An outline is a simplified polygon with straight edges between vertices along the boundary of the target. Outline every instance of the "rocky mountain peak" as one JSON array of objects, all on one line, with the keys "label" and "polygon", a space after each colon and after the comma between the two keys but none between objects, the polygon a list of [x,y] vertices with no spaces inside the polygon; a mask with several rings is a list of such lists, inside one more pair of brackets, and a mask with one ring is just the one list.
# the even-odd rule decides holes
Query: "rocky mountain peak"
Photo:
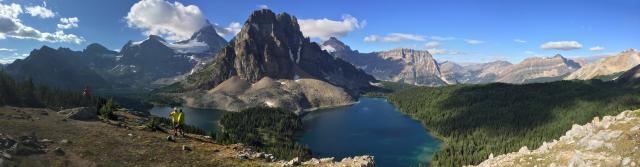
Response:
[{"label": "rocky mountain peak", "polygon": [[163,38],[157,35],[149,35],[147,40],[151,40],[155,41],[166,42]]},{"label": "rocky mountain peak", "polygon": [[212,51],[216,51],[220,48],[221,48],[226,44],[226,40],[219,35],[216,30],[214,26],[207,21],[207,24],[198,31],[196,32],[187,40],[176,42],[178,44],[188,44],[191,42],[202,42],[208,45]]},{"label": "rocky mountain peak", "polygon": [[89,45],[83,50],[83,53],[85,53],[85,55],[95,56],[96,55],[107,55],[105,54],[114,55],[118,53],[114,51],[108,49],[102,45],[97,43],[93,43]]},{"label": "rocky mountain peak", "polygon": [[323,49],[329,52],[345,52],[352,51],[350,47],[341,41],[334,37],[330,37],[328,40],[324,41],[322,45]]},{"label": "rocky mountain peak", "polygon": [[[311,43],[309,39],[304,37],[300,29],[296,18],[286,13],[276,14],[267,9],[260,9],[253,12],[233,41],[227,44],[218,54],[208,69],[213,71],[207,73],[206,79],[198,77],[200,73],[189,76],[194,80],[201,80],[206,83],[195,83],[195,87],[209,89],[234,76],[252,83],[256,82],[266,76],[275,79],[285,79],[312,78],[326,81],[339,86],[358,87],[367,86],[374,78],[358,70],[350,64],[339,59],[336,59],[322,50],[317,44]],[[346,77],[361,81],[345,81]]]}]

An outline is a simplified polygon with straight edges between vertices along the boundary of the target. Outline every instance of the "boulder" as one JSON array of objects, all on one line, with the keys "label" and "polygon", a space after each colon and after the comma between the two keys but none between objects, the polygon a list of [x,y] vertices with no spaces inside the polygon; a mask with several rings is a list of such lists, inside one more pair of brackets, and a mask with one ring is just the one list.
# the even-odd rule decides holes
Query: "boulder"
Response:
[{"label": "boulder", "polygon": [[299,158],[297,157],[294,158],[286,163],[285,166],[296,166],[301,165],[301,162]]},{"label": "boulder", "polygon": [[54,154],[58,156],[62,156],[66,154],[65,153],[63,149],[59,147],[58,147],[54,149],[53,152]]},{"label": "boulder", "polygon": [[185,151],[192,151],[191,147],[184,145],[182,145],[182,150]]},{"label": "boulder", "polygon": [[89,120],[94,120],[98,119],[97,110],[95,107],[77,107],[79,108],[75,108],[63,110],[59,111],[58,114],[65,115],[66,118],[70,119],[86,121]]},{"label": "boulder", "polygon": [[66,139],[64,139],[59,142],[62,144],[69,144],[72,142]]}]

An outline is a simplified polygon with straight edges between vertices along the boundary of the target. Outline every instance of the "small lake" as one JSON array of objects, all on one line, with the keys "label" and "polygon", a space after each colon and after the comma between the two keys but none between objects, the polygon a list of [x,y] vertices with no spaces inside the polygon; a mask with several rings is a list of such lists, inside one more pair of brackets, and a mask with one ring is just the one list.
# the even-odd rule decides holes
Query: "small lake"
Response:
[{"label": "small lake", "polygon": [[429,164],[432,156],[440,147],[440,141],[428,133],[419,122],[401,113],[392,105],[384,99],[380,98],[374,98],[362,97],[357,104],[350,106],[325,110],[317,112],[312,112],[302,117],[306,130],[304,134],[298,142],[308,145],[316,157],[335,157],[339,159],[350,156],[367,154],[375,156],[376,166],[388,167],[417,166],[420,164]]},{"label": "small lake", "polygon": [[[383,167],[417,166],[421,164],[429,164],[432,156],[440,147],[440,141],[428,133],[419,122],[401,113],[392,105],[383,98],[374,98],[362,97],[359,102],[353,105],[339,108],[327,109],[311,112],[301,117],[305,126],[305,131],[297,141],[310,147],[315,157],[334,157],[338,160],[347,157],[366,154],[375,156],[376,165]],[[217,131],[217,122],[224,112],[219,110],[183,108],[186,115],[186,123],[197,126],[206,131]],[[153,115],[167,117],[172,108],[168,107],[155,107],[149,111]]]}]

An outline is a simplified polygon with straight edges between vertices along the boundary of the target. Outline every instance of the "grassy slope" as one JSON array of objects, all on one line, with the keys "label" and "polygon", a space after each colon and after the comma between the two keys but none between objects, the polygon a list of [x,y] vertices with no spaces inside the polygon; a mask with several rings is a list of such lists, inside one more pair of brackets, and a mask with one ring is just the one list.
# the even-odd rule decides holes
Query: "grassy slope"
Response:
[{"label": "grassy slope", "polygon": [[611,83],[605,83],[597,81],[562,81],[547,83],[518,85],[502,84],[498,83],[485,85],[459,85],[435,88],[427,87],[420,87],[409,89],[395,93],[389,96],[389,100],[403,112],[419,120],[434,134],[442,138],[447,145],[435,155],[433,163],[436,166],[458,166],[478,163],[485,159],[492,153],[496,155],[516,151],[521,147],[537,148],[544,141],[549,141],[560,136],[574,124],[583,124],[590,121],[595,116],[614,115],[624,110],[640,107],[640,91]]},{"label": "grassy slope", "polygon": [[[241,161],[234,157],[236,153],[230,146],[200,142],[195,140],[189,140],[182,138],[178,138],[176,143],[163,140],[168,134],[143,130],[136,130],[136,128],[124,128],[103,123],[99,121],[62,121],[62,117],[51,110],[7,107],[0,107],[0,134],[0,138],[9,135],[15,137],[33,132],[41,139],[49,139],[55,141],[46,145],[49,150],[60,146],[66,152],[65,156],[57,156],[52,153],[41,154],[29,156],[16,156],[8,163],[19,166],[268,166],[266,162],[250,160]],[[181,150],[182,145],[192,146],[193,151],[189,152]],[[57,142],[63,139],[71,140],[71,144],[61,144]]]}]

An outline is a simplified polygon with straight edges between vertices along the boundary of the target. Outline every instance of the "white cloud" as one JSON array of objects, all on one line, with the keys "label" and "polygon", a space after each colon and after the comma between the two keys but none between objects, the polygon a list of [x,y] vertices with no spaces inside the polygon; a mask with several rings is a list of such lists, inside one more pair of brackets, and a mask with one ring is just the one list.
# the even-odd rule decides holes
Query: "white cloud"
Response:
[{"label": "white cloud", "polygon": [[481,44],[485,43],[485,41],[470,39],[465,39],[465,42],[472,45]]},{"label": "white cloud", "polygon": [[332,37],[340,37],[344,36],[353,31],[364,28],[366,25],[366,20],[360,21],[356,18],[352,16],[348,15],[343,15],[341,20],[330,20],[326,18],[320,19],[299,19],[298,22],[300,26],[301,31],[305,36],[314,38],[318,38],[322,40],[326,40]]},{"label": "white cloud", "polygon": [[4,48],[0,48],[0,51],[5,51],[12,52],[16,50],[14,49]]},{"label": "white cloud", "polygon": [[571,50],[578,49],[582,48],[582,46],[579,42],[575,41],[549,41],[551,42],[547,42],[541,45],[540,48],[545,49],[566,50]]},{"label": "white cloud", "polygon": [[531,55],[536,54],[532,51],[526,50],[528,51],[524,51],[525,54]]},{"label": "white cloud", "polygon": [[79,27],[78,26],[79,19],[76,17],[72,17],[70,18],[60,18],[60,23],[56,26],[60,29],[67,29]]},{"label": "white cloud", "polygon": [[16,60],[17,59],[23,59],[27,57],[29,55],[27,54],[23,54],[13,53],[12,55],[6,56],[0,56],[0,64],[9,64]]},{"label": "white cloud", "polygon": [[143,29],[145,35],[150,35],[150,34],[167,36],[167,39],[174,40],[181,40],[189,38],[192,34],[208,24],[206,18],[200,9],[194,5],[188,5],[186,6],[179,2],[170,3],[170,2],[163,0],[141,0],[133,5],[125,18],[129,27]]},{"label": "white cloud", "polygon": [[440,46],[440,42],[438,41],[430,41],[426,43],[425,46],[425,47],[430,49],[437,48]]},{"label": "white cloud", "polygon": [[453,40],[456,38],[454,37],[448,37],[436,36],[432,36],[431,38],[432,40],[443,41]]},{"label": "white cloud", "polygon": [[384,36],[372,35],[370,35],[364,38],[365,43],[366,42],[394,42],[413,41],[424,41],[426,40],[424,36],[412,34],[398,33],[392,33]]},{"label": "white cloud", "polygon": [[3,16],[14,19],[17,19],[19,14],[23,13],[22,7],[18,4],[13,3],[9,5],[1,4],[0,2],[0,16]]},{"label": "white cloud", "polygon": [[49,9],[45,8],[47,7],[39,6],[28,6],[30,7],[25,7],[26,13],[30,14],[33,17],[47,18],[51,18],[55,16],[55,13]]},{"label": "white cloud", "polygon": [[21,6],[17,4],[5,5],[0,3],[0,38],[4,38],[8,37],[20,39],[31,39],[40,41],[53,42],[71,42],[79,44],[85,40],[81,37],[73,34],[66,34],[60,30],[52,33],[48,32],[42,32],[32,27],[23,24],[21,20],[17,17],[23,12]]},{"label": "white cloud", "polygon": [[261,9],[269,9],[269,7],[267,5],[263,4],[262,5],[258,5],[258,8]]},{"label": "white cloud", "polygon": [[527,43],[527,41],[520,39],[514,39],[513,41],[517,43]]},{"label": "white cloud", "polygon": [[428,49],[427,51],[433,55],[462,55],[466,54],[466,53],[453,50],[443,49],[439,49],[436,48],[432,49]]},{"label": "white cloud", "polygon": [[600,46],[597,46],[589,48],[590,51],[601,51],[607,49],[605,48]]},{"label": "white cloud", "polygon": [[220,26],[216,25],[216,32],[221,36],[233,36],[237,34],[237,33],[241,31],[242,25],[238,22],[232,22],[226,27],[218,27]]}]

